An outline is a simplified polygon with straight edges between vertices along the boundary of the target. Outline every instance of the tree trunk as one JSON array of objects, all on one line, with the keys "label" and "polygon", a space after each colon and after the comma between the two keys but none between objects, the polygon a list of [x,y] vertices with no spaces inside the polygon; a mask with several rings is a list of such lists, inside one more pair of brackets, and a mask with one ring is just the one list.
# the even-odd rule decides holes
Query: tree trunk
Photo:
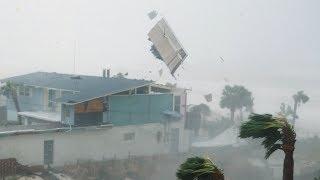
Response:
[{"label": "tree trunk", "polygon": [[294,113],[293,111],[294,115],[293,113],[292,125],[295,126],[295,122],[297,117],[297,111],[298,103],[295,99],[294,104]]},{"label": "tree trunk", "polygon": [[[17,112],[18,113],[21,111],[18,99],[18,96],[16,90],[11,90],[11,95]],[[22,121],[20,116],[18,114],[17,117],[20,125],[21,123],[22,125]]]},{"label": "tree trunk", "polygon": [[285,153],[285,157],[283,165],[283,180],[293,180],[294,168],[293,151],[291,150],[286,152]]},{"label": "tree trunk", "polygon": [[240,120],[242,123],[243,119],[243,109],[241,107],[239,111],[240,111]]},{"label": "tree trunk", "polygon": [[234,118],[235,110],[234,109],[230,109],[231,117],[231,121],[234,122]]}]

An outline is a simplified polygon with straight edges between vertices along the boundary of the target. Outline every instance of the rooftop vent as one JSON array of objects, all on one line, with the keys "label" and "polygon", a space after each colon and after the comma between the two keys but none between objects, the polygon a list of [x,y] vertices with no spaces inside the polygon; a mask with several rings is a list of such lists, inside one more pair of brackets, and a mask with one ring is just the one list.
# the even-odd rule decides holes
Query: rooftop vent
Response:
[{"label": "rooftop vent", "polygon": [[102,74],[103,78],[110,78],[110,69],[103,69],[103,73]]}]

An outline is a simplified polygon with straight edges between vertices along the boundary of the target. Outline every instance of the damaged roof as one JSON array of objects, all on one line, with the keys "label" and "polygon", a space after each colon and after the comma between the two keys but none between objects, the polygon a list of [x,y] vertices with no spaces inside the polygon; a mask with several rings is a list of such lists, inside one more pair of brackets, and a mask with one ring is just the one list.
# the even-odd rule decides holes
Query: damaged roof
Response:
[{"label": "damaged roof", "polygon": [[37,72],[28,74],[12,77],[0,80],[2,82],[11,82],[15,84],[27,85],[28,86],[43,87],[55,89],[59,89],[67,91],[71,91],[75,93],[63,93],[62,97],[56,100],[63,103],[67,103],[74,104],[109,95],[121,92],[140,87],[152,84],[153,81],[142,80],[122,78],[117,78],[111,77],[109,78],[105,77],[81,75],[60,74],[55,72],[51,73],[45,72]]}]

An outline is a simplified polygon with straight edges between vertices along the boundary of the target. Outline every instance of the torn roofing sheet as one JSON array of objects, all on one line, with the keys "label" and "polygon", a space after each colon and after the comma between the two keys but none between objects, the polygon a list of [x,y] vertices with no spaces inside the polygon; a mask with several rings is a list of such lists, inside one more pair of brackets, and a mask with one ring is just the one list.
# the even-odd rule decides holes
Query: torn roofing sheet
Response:
[{"label": "torn roofing sheet", "polygon": [[180,42],[178,40],[170,27],[167,22],[163,17],[162,19],[157,22],[155,26],[151,29],[149,33],[148,32],[149,39],[153,44],[151,50],[152,52],[156,52],[160,55],[159,56],[155,56],[159,59],[160,59],[165,62],[168,67],[169,68],[172,75],[174,74],[177,69],[186,58],[188,56],[185,50],[182,46]]}]

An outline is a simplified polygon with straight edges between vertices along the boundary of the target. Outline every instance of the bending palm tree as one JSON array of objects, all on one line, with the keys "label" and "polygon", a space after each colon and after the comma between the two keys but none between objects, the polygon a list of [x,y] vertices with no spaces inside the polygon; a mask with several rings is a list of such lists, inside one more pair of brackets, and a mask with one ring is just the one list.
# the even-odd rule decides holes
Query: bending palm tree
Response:
[{"label": "bending palm tree", "polygon": [[180,167],[177,171],[176,175],[179,180],[224,180],[224,176],[222,172],[210,159],[197,157],[191,157],[193,158],[188,158],[184,163],[180,165]]},{"label": "bending palm tree", "polygon": [[271,154],[277,150],[284,150],[285,156],[283,167],[283,180],[293,180],[294,162],[293,158],[293,154],[295,147],[296,135],[292,125],[290,125],[285,117],[281,115],[275,117],[269,114],[260,115],[258,114],[252,114],[247,122],[243,123],[240,128],[240,133],[239,138],[248,138],[250,137],[255,139],[258,138],[263,138],[262,145],[266,148],[266,152],[265,159],[269,158]]}]

